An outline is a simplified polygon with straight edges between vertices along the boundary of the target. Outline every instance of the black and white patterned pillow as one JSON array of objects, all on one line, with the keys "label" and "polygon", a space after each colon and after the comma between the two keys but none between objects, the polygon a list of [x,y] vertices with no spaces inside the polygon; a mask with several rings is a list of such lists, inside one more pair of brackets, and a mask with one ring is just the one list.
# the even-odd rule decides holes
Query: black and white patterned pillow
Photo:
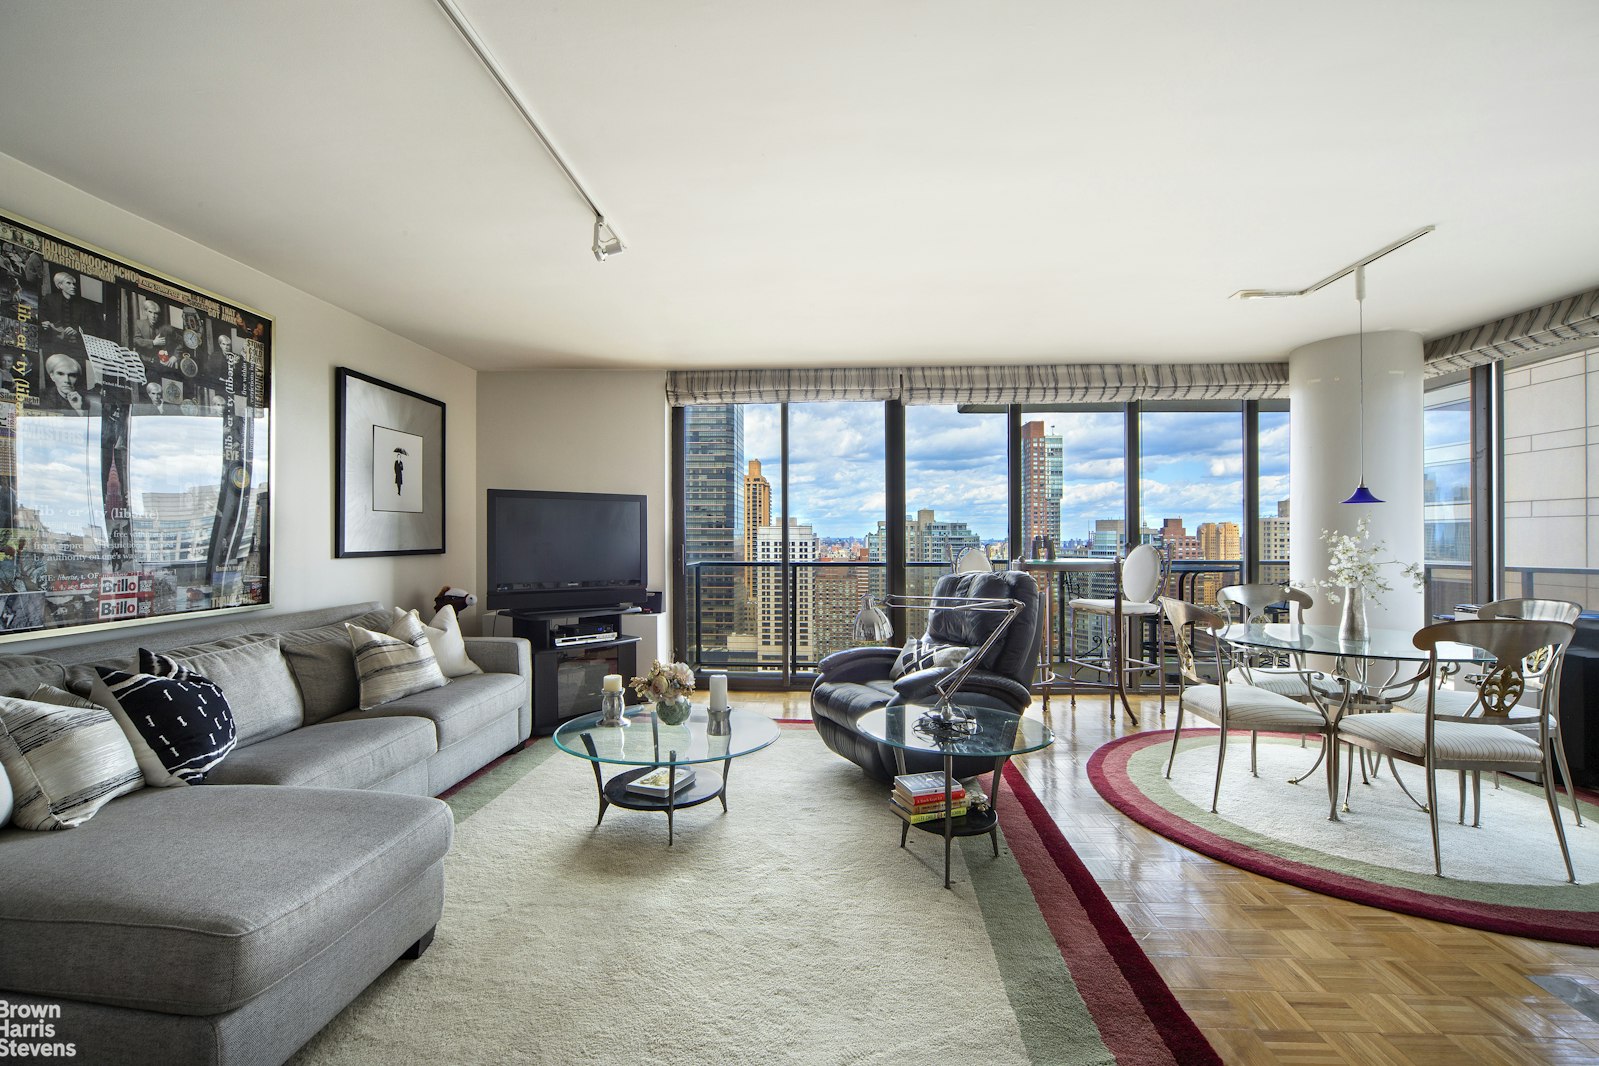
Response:
[{"label": "black and white patterned pillow", "polygon": [[233,714],[219,686],[166,656],[157,656],[140,649],[140,672],[128,672],[101,667],[90,697],[107,708],[125,732],[148,785],[159,787],[198,784],[234,748],[237,738]]},{"label": "black and white patterned pillow", "polygon": [[952,668],[963,662],[973,649],[964,646],[937,642],[925,636],[908,640],[891,670],[891,678],[896,679],[907,674],[934,667],[948,669]]}]

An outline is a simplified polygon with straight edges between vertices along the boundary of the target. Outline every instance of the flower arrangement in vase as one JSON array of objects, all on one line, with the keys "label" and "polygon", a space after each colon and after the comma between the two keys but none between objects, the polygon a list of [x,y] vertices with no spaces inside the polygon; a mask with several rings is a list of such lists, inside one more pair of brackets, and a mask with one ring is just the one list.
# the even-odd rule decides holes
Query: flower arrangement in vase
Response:
[{"label": "flower arrangement in vase", "polygon": [[1366,617],[1366,600],[1379,600],[1380,595],[1393,590],[1381,571],[1383,567],[1396,564],[1417,590],[1424,588],[1423,568],[1420,564],[1378,558],[1387,550],[1386,541],[1372,539],[1369,516],[1358,520],[1354,535],[1323,529],[1321,539],[1329,549],[1328,578],[1295,583],[1301,587],[1318,588],[1326,591],[1329,602],[1342,604],[1339,636],[1341,640],[1360,641],[1368,639],[1369,633]]},{"label": "flower arrangement in vase", "polygon": [[640,699],[655,704],[655,712],[660,722],[673,727],[687,720],[693,708],[687,696],[695,690],[694,672],[687,664],[680,662],[664,664],[657,659],[645,675],[632,678],[629,683]]}]

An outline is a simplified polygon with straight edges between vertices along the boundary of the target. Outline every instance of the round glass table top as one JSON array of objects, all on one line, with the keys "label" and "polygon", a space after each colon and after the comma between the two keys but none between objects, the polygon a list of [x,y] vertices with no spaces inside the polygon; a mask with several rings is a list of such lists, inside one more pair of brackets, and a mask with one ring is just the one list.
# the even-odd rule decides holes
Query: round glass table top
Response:
[{"label": "round glass table top", "polygon": [[[735,709],[730,711],[727,733],[710,734],[707,709],[696,705],[687,721],[675,726],[658,723],[658,730],[652,730],[652,710],[643,706],[628,709],[624,715],[627,726],[602,726],[600,713],[585,715],[560,724],[552,738],[559,750],[595,762],[643,766],[659,765],[675,761],[679,764],[714,762],[749,754],[774,743],[781,734],[777,723],[763,714]],[[595,747],[592,755],[582,739],[586,733]]]},{"label": "round glass table top", "polygon": [[[1427,661],[1430,652],[1417,647],[1413,641],[1414,631],[1372,627],[1367,640],[1356,642],[1339,640],[1338,626],[1289,623],[1241,624],[1234,623],[1219,631],[1217,637],[1231,644],[1269,650],[1350,658]],[[1490,661],[1493,657],[1480,649],[1460,643],[1442,642],[1437,647],[1439,661],[1456,662]]]},{"label": "round glass table top", "polygon": [[914,729],[918,719],[934,711],[931,703],[911,703],[889,706],[868,712],[857,721],[857,728],[870,737],[898,748],[949,755],[995,758],[1019,754],[1040,749],[1054,743],[1051,729],[1039,721],[1006,711],[976,706],[961,706],[962,710],[976,719],[976,733],[941,741],[919,733]]}]

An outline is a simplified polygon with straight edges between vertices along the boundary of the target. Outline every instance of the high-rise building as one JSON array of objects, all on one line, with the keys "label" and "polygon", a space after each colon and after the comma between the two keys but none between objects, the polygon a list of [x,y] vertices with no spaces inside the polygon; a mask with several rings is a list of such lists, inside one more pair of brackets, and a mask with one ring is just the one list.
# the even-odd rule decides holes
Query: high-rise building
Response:
[{"label": "high-rise building", "polygon": [[1168,557],[1171,561],[1202,558],[1198,537],[1188,534],[1181,518],[1165,518],[1159,536],[1159,544],[1166,550]]},{"label": "high-rise building", "polygon": [[689,406],[685,408],[683,505],[685,562],[705,564],[689,570],[690,595],[698,594],[697,610],[689,611],[689,646],[699,646],[707,662],[726,661],[727,638],[736,624],[738,601],[745,596],[746,584],[732,567],[712,564],[743,561],[743,495],[739,471],[743,464],[743,408],[737,404]]},{"label": "high-rise building", "polygon": [[[751,458],[743,482],[743,559],[750,562],[756,559],[756,539],[758,528],[771,524],[771,484],[761,473],[761,460]],[[753,597],[755,590],[755,571],[751,568],[744,573],[745,595]]]},{"label": "high-rise building", "polygon": [[[862,604],[862,599],[870,590],[871,569],[864,566],[846,566],[835,565],[815,567],[812,634],[818,659],[832,652],[856,646],[853,629],[854,620]],[[858,547],[847,561],[866,562],[866,550]]]},{"label": "high-rise building", "polygon": [[[952,564],[959,554],[968,548],[981,546],[981,538],[964,521],[938,521],[934,509],[920,509],[914,518],[908,516],[905,523],[905,560],[907,564],[919,563]],[[938,576],[948,571],[942,567],[907,567],[906,593],[912,595],[928,595]],[[875,530],[867,534],[867,554],[872,562],[886,561],[886,522],[879,521]]]},{"label": "high-rise building", "polygon": [[1048,536],[1053,544],[1061,544],[1060,505],[1063,488],[1063,437],[1046,434],[1043,421],[1029,421],[1022,426],[1022,551],[1030,551],[1035,537]]},{"label": "high-rise building", "polygon": [[1125,519],[1097,519],[1091,537],[1090,555],[1116,555],[1121,549],[1124,537]]},{"label": "high-rise building", "polygon": [[807,565],[818,561],[819,540],[811,526],[791,517],[788,524],[789,559],[794,576],[792,605],[787,601],[783,560],[783,526],[763,525],[756,532],[754,561],[765,564],[756,568],[756,640],[758,658],[764,664],[782,664],[785,635],[791,615],[794,621],[793,656],[796,661],[813,662],[815,655],[812,627],[816,567]]},{"label": "high-rise building", "polygon": [[[1259,557],[1262,563],[1262,576],[1270,580],[1286,581],[1288,577],[1286,562],[1290,556],[1290,531],[1289,500],[1285,499],[1278,502],[1276,516],[1263,517],[1259,523]],[[1275,561],[1278,565],[1267,565]]]},{"label": "high-rise building", "polygon": [[1241,546],[1240,531],[1237,523],[1227,522],[1216,523],[1206,522],[1199,525],[1196,532],[1202,558],[1217,560],[1229,560],[1241,558]]}]

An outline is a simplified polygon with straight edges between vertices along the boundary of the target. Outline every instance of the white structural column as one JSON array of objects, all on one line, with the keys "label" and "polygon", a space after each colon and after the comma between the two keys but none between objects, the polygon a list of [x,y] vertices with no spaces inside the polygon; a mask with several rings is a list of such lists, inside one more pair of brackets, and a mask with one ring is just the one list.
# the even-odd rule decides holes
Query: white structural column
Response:
[{"label": "white structural column", "polygon": [[[1352,534],[1360,517],[1370,516],[1373,539],[1387,543],[1383,558],[1420,563],[1423,557],[1423,357],[1421,336],[1408,332],[1384,332],[1365,335],[1365,481],[1374,495],[1386,502],[1378,505],[1348,505],[1341,503],[1355,488],[1361,476],[1359,339],[1354,334],[1295,348],[1289,355],[1291,422],[1291,573],[1295,582],[1327,578],[1328,551],[1320,536],[1324,528]],[[1369,625],[1413,630],[1426,623],[1423,597],[1393,564],[1382,570],[1393,591],[1368,604]],[[1337,624],[1340,608],[1316,590],[1316,606],[1305,618],[1311,623]]]}]

